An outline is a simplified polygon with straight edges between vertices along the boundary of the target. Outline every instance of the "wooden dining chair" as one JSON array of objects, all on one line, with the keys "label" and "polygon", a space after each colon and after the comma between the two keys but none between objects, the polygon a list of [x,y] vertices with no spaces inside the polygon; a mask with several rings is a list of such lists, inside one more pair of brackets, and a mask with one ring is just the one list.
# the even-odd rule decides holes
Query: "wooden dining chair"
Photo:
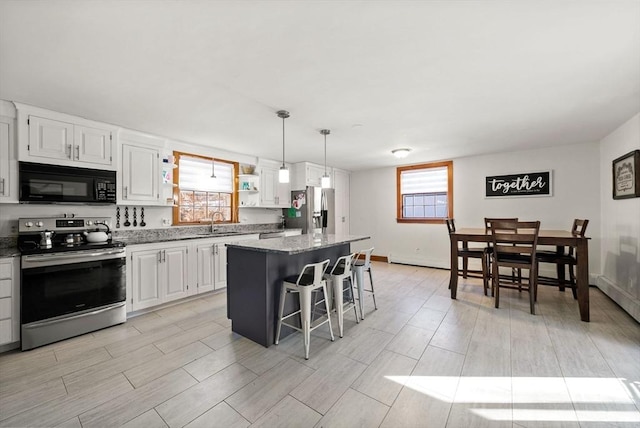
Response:
[{"label": "wooden dining chair", "polygon": [[[458,256],[462,258],[463,268],[458,270],[458,275],[464,278],[470,277],[475,278],[481,278],[483,281],[484,294],[486,297],[489,286],[489,267],[488,263],[489,257],[489,250],[487,247],[477,248],[469,248],[467,243],[463,243],[462,247],[458,247]],[[481,263],[481,270],[472,270],[468,269],[468,258],[479,259]],[[446,219],[447,226],[449,235],[450,235],[456,231],[454,219]]]},{"label": "wooden dining chair", "polygon": [[[574,251],[574,247],[569,247],[568,253],[563,247],[561,252],[550,250],[538,250],[536,254],[538,263],[549,263],[557,265],[557,278],[542,276],[538,277],[538,284],[558,286],[560,291],[565,291],[565,287],[568,286],[572,289],[573,298],[577,300],[576,274],[575,270],[577,263],[577,259]],[[589,220],[585,219],[574,219],[571,232],[573,236],[584,237]],[[564,280],[564,274],[559,274],[564,272],[567,266],[569,269],[569,281]]]},{"label": "wooden dining chair", "polygon": [[[514,221],[501,221],[497,220],[490,223],[490,230],[493,254],[492,259],[493,266],[492,275],[492,287],[494,291],[495,307],[499,308],[500,288],[509,288],[529,291],[529,297],[531,314],[535,314],[535,304],[537,281],[537,270],[536,249],[540,225],[539,221],[528,222]],[[515,285],[513,281],[508,281],[499,275],[500,268],[528,270],[529,274],[526,284],[521,276]]]},{"label": "wooden dining chair", "polygon": [[[490,224],[494,221],[498,221],[517,222],[519,218],[492,218],[484,217],[485,228],[485,232],[489,233]],[[492,269],[491,266],[492,266],[491,262],[493,250],[492,249],[492,244],[490,241],[487,245],[489,254],[488,261],[488,271],[491,278]],[[521,279],[521,272],[515,269],[512,269],[511,278],[514,283],[516,282],[516,279],[520,281]]]}]

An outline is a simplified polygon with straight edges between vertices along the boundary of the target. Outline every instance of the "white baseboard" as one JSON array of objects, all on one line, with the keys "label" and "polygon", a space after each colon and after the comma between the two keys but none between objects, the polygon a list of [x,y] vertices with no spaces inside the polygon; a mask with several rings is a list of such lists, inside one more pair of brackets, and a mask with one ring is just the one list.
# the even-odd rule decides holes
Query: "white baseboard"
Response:
[{"label": "white baseboard", "polygon": [[595,283],[598,288],[606,294],[628,313],[637,321],[640,322],[640,300],[619,287],[604,276],[597,276]]},{"label": "white baseboard", "polygon": [[450,265],[448,260],[442,260],[423,257],[417,256],[394,254],[390,253],[388,256],[389,263],[395,263],[411,265],[427,267],[432,267],[436,268],[449,269]]}]

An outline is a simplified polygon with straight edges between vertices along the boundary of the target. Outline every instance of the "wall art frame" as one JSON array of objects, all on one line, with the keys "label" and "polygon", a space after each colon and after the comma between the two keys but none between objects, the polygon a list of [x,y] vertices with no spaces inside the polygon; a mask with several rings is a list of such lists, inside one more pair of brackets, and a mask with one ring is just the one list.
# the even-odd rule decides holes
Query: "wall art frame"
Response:
[{"label": "wall art frame", "polygon": [[612,161],[612,172],[613,176],[612,187],[612,193],[613,199],[623,199],[640,197],[640,150],[634,150],[626,154],[617,158]]}]

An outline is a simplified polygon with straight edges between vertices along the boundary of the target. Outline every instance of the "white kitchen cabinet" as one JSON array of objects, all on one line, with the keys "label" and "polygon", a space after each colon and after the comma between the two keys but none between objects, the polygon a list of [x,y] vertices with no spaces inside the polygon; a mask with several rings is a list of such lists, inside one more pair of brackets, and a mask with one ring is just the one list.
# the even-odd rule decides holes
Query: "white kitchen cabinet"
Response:
[{"label": "white kitchen cabinet", "polygon": [[290,205],[290,190],[291,188],[289,183],[279,183],[279,172],[280,164],[274,162],[273,164],[260,164],[260,190],[260,204],[262,207],[273,208],[288,208]]},{"label": "white kitchen cabinet", "polygon": [[196,249],[197,266],[196,269],[197,274],[196,287],[196,293],[202,293],[215,290],[215,253],[214,248],[215,244],[211,242],[199,243],[195,245]]},{"label": "white kitchen cabinet", "polygon": [[[197,273],[197,293],[202,293],[221,289],[226,287],[226,274],[227,252],[225,241],[229,242],[230,238],[217,238],[215,239],[209,239],[196,243],[197,265],[196,271]],[[247,239],[251,239],[243,237],[237,240]],[[256,238],[258,235],[250,235]]]},{"label": "white kitchen cabinet", "polygon": [[197,293],[201,293],[221,289],[227,287],[227,272],[226,268],[227,260],[227,249],[225,243],[230,242],[236,242],[245,240],[258,239],[259,235],[254,234],[231,237],[210,238],[201,240],[196,240],[194,244],[196,251]]},{"label": "white kitchen cabinet", "polygon": [[132,283],[131,290],[132,294],[131,298],[131,310],[139,310],[158,305],[163,302],[161,294],[162,289],[161,278],[161,254],[160,250],[148,250],[144,251],[133,251],[130,256],[131,266],[130,265]]},{"label": "white kitchen cabinet", "polygon": [[214,247],[215,274],[214,279],[215,289],[226,288],[227,284],[227,246],[223,243],[215,243]]},{"label": "white kitchen cabinet", "polygon": [[197,293],[201,293],[209,291],[218,290],[226,287],[226,273],[227,251],[224,242],[218,240],[197,244],[197,274],[198,278],[197,283]]},{"label": "white kitchen cabinet", "polygon": [[48,160],[61,160],[74,163],[74,166],[112,169],[113,160],[112,158],[113,134],[111,130],[83,126],[33,115],[29,115],[28,120],[29,137],[28,154],[28,161],[49,163]]},{"label": "white kitchen cabinet", "polygon": [[102,129],[74,125],[74,140],[75,160],[85,163],[88,163],[111,166],[112,162],[112,135],[111,131]]},{"label": "white kitchen cabinet", "polygon": [[0,345],[5,345],[20,340],[20,313],[19,290],[19,283],[20,279],[19,272],[19,257],[0,258]]},{"label": "white kitchen cabinet", "polygon": [[38,158],[43,158],[63,160],[71,160],[73,151],[74,139],[74,129],[73,124],[55,120],[39,117],[31,114],[28,118],[29,143],[28,150],[30,160],[34,161]]},{"label": "white kitchen cabinet", "polygon": [[130,256],[131,268],[131,310],[136,311],[188,296],[188,243],[181,240],[181,244],[165,245],[146,245],[133,248]]},{"label": "white kitchen cabinet", "polygon": [[2,115],[2,111],[0,109],[0,202],[18,203],[18,187],[17,182],[18,176],[14,133],[15,125],[14,127],[15,119],[12,117]]},{"label": "white kitchen cabinet", "polygon": [[159,188],[160,180],[159,165],[160,167],[160,150],[156,148],[147,147],[128,144],[123,144],[121,152],[122,164],[121,171],[122,177],[121,184],[120,199],[122,203],[127,204],[137,203],[147,205],[156,205],[161,204]]},{"label": "white kitchen cabinet", "polygon": [[[321,181],[322,177],[325,173],[325,166],[305,162],[295,163],[293,169],[293,179],[291,185],[291,190],[301,190],[308,186],[313,186],[317,187],[321,186]],[[332,168],[327,166],[326,169],[327,174],[331,177],[332,175]],[[333,179],[331,179],[331,186],[333,189]]]},{"label": "white kitchen cabinet", "polygon": [[170,301],[188,296],[188,243],[182,245],[162,250],[162,261],[164,273],[163,273],[165,281],[164,286],[164,301]]},{"label": "white kitchen cabinet", "polygon": [[335,219],[336,225],[335,232],[338,236],[342,234],[347,235],[350,233],[350,228],[349,224],[350,218],[350,174],[346,171],[334,169],[333,174],[335,194]]},{"label": "white kitchen cabinet", "polygon": [[39,108],[16,103],[17,110],[18,142],[18,159],[22,161],[100,169],[115,170],[114,151],[116,141],[117,128],[111,125],[88,120],[78,117]]}]

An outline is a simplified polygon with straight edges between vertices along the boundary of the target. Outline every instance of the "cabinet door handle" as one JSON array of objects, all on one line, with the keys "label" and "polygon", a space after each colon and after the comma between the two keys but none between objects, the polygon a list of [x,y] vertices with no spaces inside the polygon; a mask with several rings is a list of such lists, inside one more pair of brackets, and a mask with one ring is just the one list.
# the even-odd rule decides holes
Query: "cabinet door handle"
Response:
[{"label": "cabinet door handle", "polygon": [[214,244],[214,254],[217,255],[218,255],[218,245],[216,244]]},{"label": "cabinet door handle", "polygon": [[5,180],[4,178],[0,178],[1,189],[0,194],[6,196],[5,191]]},{"label": "cabinet door handle", "polygon": [[68,145],[67,146],[66,153],[68,158],[71,159],[72,159],[72,145],[70,144]]},{"label": "cabinet door handle", "polygon": [[162,263],[162,251],[158,251],[158,263]]},{"label": "cabinet door handle", "polygon": [[79,144],[78,146],[75,146],[76,155],[75,159],[78,160],[79,160],[79,156],[80,150]]},{"label": "cabinet door handle", "polygon": [[162,258],[163,260],[161,261],[166,262],[166,250],[162,250]]},{"label": "cabinet door handle", "polygon": [[124,192],[123,199],[127,199],[128,195],[128,187],[126,186],[124,186],[123,190]]}]

